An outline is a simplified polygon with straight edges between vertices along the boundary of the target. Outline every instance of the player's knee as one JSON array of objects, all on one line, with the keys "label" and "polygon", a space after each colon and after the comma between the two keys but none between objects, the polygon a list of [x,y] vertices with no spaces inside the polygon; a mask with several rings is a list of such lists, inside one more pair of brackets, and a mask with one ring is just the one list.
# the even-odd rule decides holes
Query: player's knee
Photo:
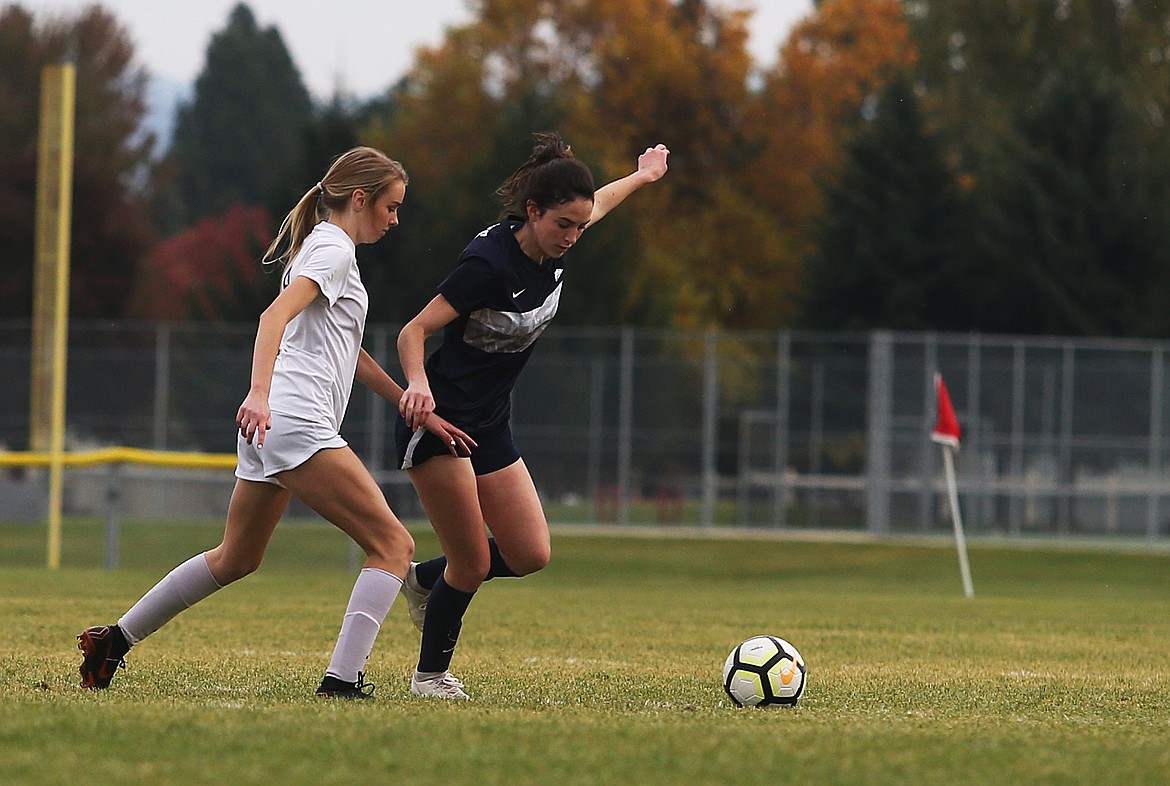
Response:
[{"label": "player's knee", "polygon": [[483,555],[467,556],[453,558],[448,554],[448,562],[445,571],[445,579],[448,584],[464,592],[473,592],[484,582],[489,574],[491,563],[488,554]]},{"label": "player's knee", "polygon": [[366,555],[372,559],[394,564],[401,563],[408,565],[413,558],[415,551],[415,544],[413,538],[407,530],[399,524],[382,529],[365,547]]},{"label": "player's knee", "polygon": [[236,580],[241,579],[255,572],[260,568],[262,560],[260,557],[253,560],[249,560],[239,563],[235,576],[232,580]]},{"label": "player's knee", "polygon": [[213,558],[209,552],[208,565],[213,577],[220,586],[225,586],[241,579],[257,571],[262,563],[262,555],[244,555],[220,553]]},{"label": "player's knee", "polygon": [[509,559],[508,566],[519,576],[525,576],[538,572],[547,566],[551,557],[551,549],[547,546],[542,547],[530,548],[515,558],[515,564]]}]

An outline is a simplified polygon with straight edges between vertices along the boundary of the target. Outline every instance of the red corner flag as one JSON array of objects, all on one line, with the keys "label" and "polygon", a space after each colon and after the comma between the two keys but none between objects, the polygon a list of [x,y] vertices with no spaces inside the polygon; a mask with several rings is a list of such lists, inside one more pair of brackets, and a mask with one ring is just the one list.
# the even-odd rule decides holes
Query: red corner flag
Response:
[{"label": "red corner flag", "polygon": [[931,434],[931,440],[944,445],[949,445],[957,451],[962,433],[946,387],[940,373],[935,373],[934,377],[937,401],[937,419],[934,429]]}]

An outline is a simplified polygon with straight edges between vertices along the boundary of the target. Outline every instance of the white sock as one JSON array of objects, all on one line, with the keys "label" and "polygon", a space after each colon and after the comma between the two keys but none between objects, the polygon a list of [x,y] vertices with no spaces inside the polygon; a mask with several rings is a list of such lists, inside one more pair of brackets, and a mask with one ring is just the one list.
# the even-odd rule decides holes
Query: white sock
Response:
[{"label": "white sock", "polygon": [[358,675],[371,653],[381,625],[389,611],[402,586],[402,580],[383,570],[372,568],[361,569],[354,586],[335,648],[326,674],[346,682],[357,682]]},{"label": "white sock", "polygon": [[204,554],[198,554],[175,568],[170,572],[125,613],[117,623],[132,647],[161,627],[179,613],[220,589],[209,568]]}]

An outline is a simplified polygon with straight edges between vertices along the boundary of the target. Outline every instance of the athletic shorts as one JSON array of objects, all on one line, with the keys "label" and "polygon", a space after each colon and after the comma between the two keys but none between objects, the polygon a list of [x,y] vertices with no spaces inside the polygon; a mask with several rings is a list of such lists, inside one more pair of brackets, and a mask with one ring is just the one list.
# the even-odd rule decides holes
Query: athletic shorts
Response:
[{"label": "athletic shorts", "polygon": [[267,431],[263,447],[258,450],[254,440],[250,446],[238,432],[237,447],[238,463],[235,476],[244,480],[266,482],[281,485],[274,475],[298,467],[322,449],[346,447],[348,443],[328,424],[273,412],[271,416],[272,428]]},{"label": "athletic shorts", "polygon": [[[485,475],[507,467],[519,460],[521,456],[513,441],[509,423],[486,434],[464,429],[478,445],[472,449],[469,457],[476,475]],[[407,426],[404,418],[399,414],[396,421],[395,434],[398,465],[400,469],[409,469],[435,456],[451,454],[448,446],[432,433],[424,429],[412,432]]]}]

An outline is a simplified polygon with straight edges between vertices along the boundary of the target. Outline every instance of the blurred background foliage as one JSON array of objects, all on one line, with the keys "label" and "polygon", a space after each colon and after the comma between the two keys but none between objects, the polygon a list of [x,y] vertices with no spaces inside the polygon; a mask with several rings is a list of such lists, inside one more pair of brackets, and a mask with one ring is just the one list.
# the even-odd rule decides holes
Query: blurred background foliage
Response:
[{"label": "blurred background foliage", "polygon": [[670,175],[601,223],[574,252],[560,319],[566,324],[845,330],[880,328],[1110,336],[1170,337],[1170,151],[1163,139],[1170,98],[1170,5],[1152,0],[824,0],[791,31],[771,65],[754,63],[747,49],[747,14],[710,0],[475,0],[473,22],[449,29],[441,45],[419,51],[410,72],[369,102],[339,94],[314,103],[276,27],[260,28],[246,3],[235,7],[211,42],[190,99],[176,110],[174,140],[164,151],[144,127],[146,74],[120,21],[98,4],[71,16],[40,20],[13,3],[0,10],[0,247],[8,267],[0,283],[0,314],[20,318],[30,314],[39,75],[42,65],[71,56],[79,67],[71,307],[76,317],[253,321],[276,288],[257,260],[284,212],[319,178],[333,157],[354,144],[372,144],[403,162],[412,177],[399,228],[359,254],[375,321],[403,323],[428,301],[468,240],[499,216],[492,190],[525,158],[535,131],[558,129],[602,182],[627,174],[644,148],[663,141],[672,150]]}]

